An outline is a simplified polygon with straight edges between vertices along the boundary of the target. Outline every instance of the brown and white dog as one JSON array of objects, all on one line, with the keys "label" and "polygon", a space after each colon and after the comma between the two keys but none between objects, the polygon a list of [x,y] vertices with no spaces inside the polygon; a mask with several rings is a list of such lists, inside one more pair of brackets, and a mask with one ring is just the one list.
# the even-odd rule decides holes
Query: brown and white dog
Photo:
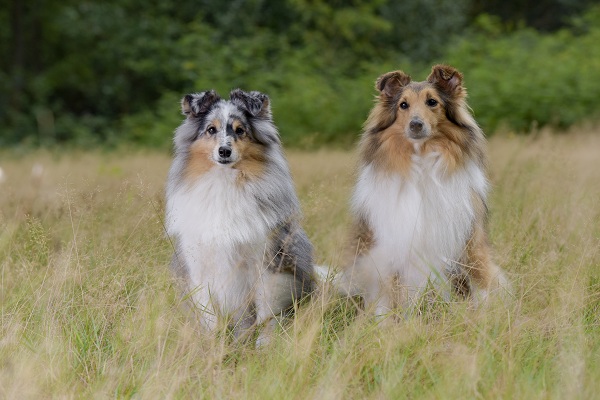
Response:
[{"label": "brown and white dog", "polygon": [[365,124],[360,146],[360,162],[357,181],[352,200],[352,208],[355,218],[352,259],[336,280],[348,293],[363,295],[366,308],[372,309],[376,315],[384,315],[396,307],[411,308],[430,283],[446,296],[453,290],[461,295],[482,299],[495,289],[507,289],[507,282],[502,271],[491,259],[486,229],[487,213],[486,199],[489,185],[486,175],[486,142],[482,131],[473,118],[465,101],[466,95],[462,74],[450,66],[436,65],[425,82],[413,82],[408,75],[400,71],[386,73],[377,79],[376,86],[379,96]]},{"label": "brown and white dog", "polygon": [[[300,208],[278,133],[272,119],[269,99],[265,94],[235,89],[228,100],[222,99],[214,90],[186,95],[182,101],[182,110],[186,118],[174,134],[175,154],[168,178],[166,193],[166,221],[168,233],[175,239],[176,249],[172,264],[175,271],[185,281],[185,288],[199,311],[200,321],[208,330],[214,330],[220,322],[228,324],[237,338],[244,337],[251,328],[267,322],[273,327],[276,317],[290,307],[295,301],[313,290],[312,246],[300,225]],[[268,339],[268,330],[262,332],[258,339],[258,345]]]}]

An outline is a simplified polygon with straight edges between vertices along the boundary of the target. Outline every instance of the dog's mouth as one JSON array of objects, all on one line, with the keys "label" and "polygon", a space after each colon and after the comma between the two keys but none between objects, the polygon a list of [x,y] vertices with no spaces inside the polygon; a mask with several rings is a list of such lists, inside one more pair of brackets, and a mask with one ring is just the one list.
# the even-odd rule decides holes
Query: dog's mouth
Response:
[{"label": "dog's mouth", "polygon": [[413,140],[422,140],[426,138],[427,138],[428,135],[426,133],[422,132],[409,132],[408,137]]},{"label": "dog's mouth", "polygon": [[229,158],[223,159],[225,158],[220,158],[216,160],[215,160],[217,164],[222,165],[229,165],[233,163],[233,160]]}]

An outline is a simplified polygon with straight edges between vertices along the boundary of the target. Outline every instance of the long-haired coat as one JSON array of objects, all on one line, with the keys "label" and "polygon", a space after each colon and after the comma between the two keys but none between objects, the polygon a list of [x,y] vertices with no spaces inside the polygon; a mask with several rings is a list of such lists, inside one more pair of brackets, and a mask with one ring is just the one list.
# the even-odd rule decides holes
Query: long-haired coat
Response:
[{"label": "long-haired coat", "polygon": [[491,260],[486,230],[488,181],[486,177],[486,152],[484,135],[470,113],[465,101],[466,91],[462,84],[462,74],[452,67],[436,64],[425,82],[412,82],[410,77],[401,71],[387,73],[377,78],[376,85],[379,96],[366,122],[360,145],[360,162],[357,181],[352,200],[352,208],[355,219],[351,258],[340,279],[349,292],[363,295],[366,306],[380,316],[397,306],[413,306],[430,282],[447,295],[452,287],[459,294],[485,297],[489,291],[507,285],[502,271]]},{"label": "long-haired coat", "polygon": [[[299,224],[300,208],[278,133],[272,119],[269,98],[260,92],[246,92],[238,89],[231,92],[229,101],[222,99],[213,91],[190,94],[182,99],[182,111],[187,116],[174,135],[175,156],[170,170],[166,192],[166,222],[169,235],[177,240],[172,265],[178,275],[183,277],[204,326],[212,330],[225,320],[237,338],[252,327],[269,320],[285,311],[293,302],[312,290],[312,246]],[[261,334],[259,342],[268,337]]]}]

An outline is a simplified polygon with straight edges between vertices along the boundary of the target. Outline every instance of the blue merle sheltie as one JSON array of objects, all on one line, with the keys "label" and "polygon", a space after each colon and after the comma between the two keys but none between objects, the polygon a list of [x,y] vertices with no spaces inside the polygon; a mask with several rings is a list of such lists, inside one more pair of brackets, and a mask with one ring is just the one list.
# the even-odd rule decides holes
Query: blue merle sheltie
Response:
[{"label": "blue merle sheltie", "polygon": [[508,283],[501,269],[493,262],[487,235],[487,197],[488,191],[486,142],[482,131],[468,109],[462,74],[451,66],[435,65],[426,81],[416,82],[400,70],[381,75],[376,82],[378,97],[365,125],[359,148],[360,162],[352,203],[355,222],[350,257],[342,274],[336,279],[347,293],[363,295],[366,307],[378,315],[385,315],[397,306],[405,310],[416,304],[430,283],[445,296],[453,291],[479,301],[485,299],[491,291],[507,291]]},{"label": "blue merle sheltie", "polygon": [[[166,187],[166,222],[168,234],[175,239],[175,253],[171,264],[177,275],[184,278],[185,288],[197,309],[202,325],[211,331],[220,326],[232,329],[235,338],[244,337],[258,326],[274,327],[277,317],[292,306],[294,302],[313,290],[312,245],[300,225],[300,207],[277,129],[273,122],[268,95],[258,92],[247,92],[237,89],[231,92],[228,100],[222,98],[214,91],[189,94],[182,99],[182,111],[186,118],[175,132],[174,141],[175,152]],[[269,338],[269,329],[263,329],[257,339],[259,345]]]}]

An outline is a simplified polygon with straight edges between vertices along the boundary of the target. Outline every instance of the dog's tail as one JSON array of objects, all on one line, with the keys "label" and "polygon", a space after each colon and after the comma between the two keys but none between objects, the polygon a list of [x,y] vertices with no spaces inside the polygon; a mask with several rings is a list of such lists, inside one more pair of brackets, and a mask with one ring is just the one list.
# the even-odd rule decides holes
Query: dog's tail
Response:
[{"label": "dog's tail", "polygon": [[332,267],[320,265],[314,265],[314,279],[317,283],[320,290],[326,290],[332,287],[338,295],[350,297],[356,296],[360,294],[360,289],[346,278],[346,274],[342,271],[338,271]]}]

